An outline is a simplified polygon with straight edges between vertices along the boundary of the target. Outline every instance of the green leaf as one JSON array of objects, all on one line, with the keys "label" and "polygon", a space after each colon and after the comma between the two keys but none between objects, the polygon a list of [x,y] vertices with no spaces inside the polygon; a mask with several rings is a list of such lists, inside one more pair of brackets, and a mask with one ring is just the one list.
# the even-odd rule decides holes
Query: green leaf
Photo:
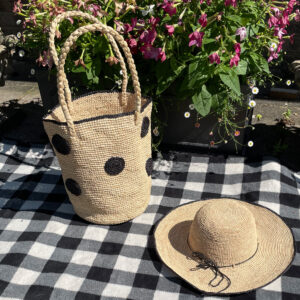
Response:
[{"label": "green leaf", "polygon": [[193,95],[192,100],[198,113],[202,115],[202,116],[206,116],[210,111],[212,102],[212,96],[207,90],[206,86],[204,84],[200,92]]},{"label": "green leaf", "polygon": [[248,64],[247,61],[243,60],[241,60],[238,65],[236,69],[236,73],[239,75],[246,75],[247,71]]},{"label": "green leaf", "polygon": [[239,77],[238,76],[234,70],[233,72],[232,68],[229,73],[223,73],[219,74],[220,78],[225,85],[226,85],[233,91],[238,95],[240,95],[241,94],[240,89]]},{"label": "green leaf", "polygon": [[179,65],[175,59],[171,57],[171,59],[164,62],[157,68],[156,69],[156,75],[158,83],[158,85],[156,91],[156,95],[159,95],[167,89],[175,80],[178,77],[185,67],[185,65]]}]

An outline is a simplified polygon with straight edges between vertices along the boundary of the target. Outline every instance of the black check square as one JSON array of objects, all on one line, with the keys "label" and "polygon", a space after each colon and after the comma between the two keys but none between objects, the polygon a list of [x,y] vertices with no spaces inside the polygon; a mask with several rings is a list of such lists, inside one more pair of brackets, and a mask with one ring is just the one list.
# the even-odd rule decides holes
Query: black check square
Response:
[{"label": "black check square", "polygon": [[57,244],[57,247],[67,249],[76,249],[80,243],[81,241],[81,239],[79,238],[69,237],[63,236],[59,241]]},{"label": "black check square", "polygon": [[111,275],[113,270],[111,269],[95,267],[91,267],[86,277],[88,279],[94,280],[97,281],[105,282],[109,282]]},{"label": "black check square", "polygon": [[50,299],[53,289],[53,287],[44,286],[38,285],[31,285],[25,296],[24,300],[37,300],[46,299]]},{"label": "black check square", "polygon": [[13,266],[15,267],[19,267],[23,261],[26,256],[26,254],[18,253],[9,253],[5,255],[5,256],[0,263],[0,264]]},{"label": "black check square", "polygon": [[43,268],[42,273],[64,273],[65,269],[68,267],[68,263],[61,262],[52,260],[49,260],[44,267],[44,270]]},{"label": "black check square", "polygon": [[133,285],[136,288],[143,288],[147,289],[156,290],[157,285],[158,281],[159,278],[157,276],[146,274],[141,274],[137,273],[134,280]]},{"label": "black check square", "polygon": [[23,232],[19,237],[18,240],[19,242],[24,241],[22,242],[29,241],[36,241],[38,237],[41,233],[42,232],[25,232],[27,231]]},{"label": "black check square", "polygon": [[103,242],[100,249],[99,248],[99,253],[103,254],[112,255],[119,255],[123,246],[122,244],[109,242]]},{"label": "black check square", "polygon": [[164,195],[165,197],[176,198],[182,198],[183,194],[183,189],[172,188],[170,187],[166,187],[165,190]]}]

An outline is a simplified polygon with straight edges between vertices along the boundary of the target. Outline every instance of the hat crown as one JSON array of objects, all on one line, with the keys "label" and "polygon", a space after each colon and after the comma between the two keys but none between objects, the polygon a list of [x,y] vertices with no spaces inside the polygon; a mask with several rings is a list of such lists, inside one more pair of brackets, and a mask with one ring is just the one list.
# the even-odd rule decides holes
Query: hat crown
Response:
[{"label": "hat crown", "polygon": [[227,266],[241,263],[252,257],[257,248],[257,237],[255,219],[249,209],[234,200],[224,199],[225,200],[212,201],[205,204],[197,212],[190,228],[188,240],[190,248],[195,252],[201,253],[206,257],[215,262],[216,266]]}]

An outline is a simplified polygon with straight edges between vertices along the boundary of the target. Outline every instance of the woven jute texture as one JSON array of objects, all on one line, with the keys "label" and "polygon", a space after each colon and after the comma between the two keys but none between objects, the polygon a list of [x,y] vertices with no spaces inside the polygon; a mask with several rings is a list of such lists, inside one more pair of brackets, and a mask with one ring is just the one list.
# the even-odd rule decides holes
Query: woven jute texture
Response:
[{"label": "woven jute texture", "polygon": [[[212,200],[198,201],[177,207],[161,220],[156,229],[155,234],[156,249],[163,262],[177,274],[196,288],[208,294],[233,294],[246,292],[264,286],[283,274],[293,260],[295,251],[293,234],[289,228],[278,215],[264,207],[233,199],[210,199]],[[206,258],[206,262],[201,261],[203,266],[199,267],[199,262],[195,257],[196,252]],[[215,273],[217,275],[214,281]]]},{"label": "woven jute texture", "polygon": [[[62,170],[62,175],[67,193],[76,213],[85,220],[99,224],[117,224],[125,222],[143,213],[147,206],[150,199],[152,162],[151,155],[151,116],[152,104],[150,99],[142,98],[136,69],[129,48],[123,38],[111,28],[104,25],[90,15],[79,12],[69,12],[60,15],[53,23],[50,30],[50,46],[51,52],[58,69],[58,92],[60,105],[44,118],[43,123],[47,134],[57,156]],[[94,32],[98,30],[108,37],[119,60],[123,74],[123,81],[122,92],[99,92],[83,96],[72,101],[67,79],[64,70],[65,61],[68,53],[79,36],[87,32]],[[86,18],[95,23],[81,27],[72,33],[65,43],[59,59],[54,46],[54,35],[56,27],[61,20],[76,16]],[[122,49],[130,71],[133,82],[134,93],[126,92],[128,80],[126,66],[116,43],[117,42]]]}]

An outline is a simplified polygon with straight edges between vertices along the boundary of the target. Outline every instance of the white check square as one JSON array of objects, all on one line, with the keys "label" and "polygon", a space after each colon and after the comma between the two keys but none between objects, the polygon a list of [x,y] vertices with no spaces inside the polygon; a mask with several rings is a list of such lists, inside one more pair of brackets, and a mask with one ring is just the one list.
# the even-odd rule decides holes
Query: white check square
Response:
[{"label": "white check square", "polygon": [[223,184],[222,189],[222,190],[221,194],[225,196],[239,196],[241,194],[242,190],[242,183],[238,183],[234,184]]},{"label": "white check square", "polygon": [[162,300],[160,299],[169,300],[174,300],[179,299],[179,293],[175,293],[163,291],[156,290],[153,297],[153,300]]},{"label": "white check square", "polygon": [[47,225],[45,229],[44,228],[44,232],[56,234],[61,236],[64,235],[64,234],[68,227],[68,225],[60,222],[50,220]]},{"label": "white check square", "polygon": [[141,260],[139,259],[126,257],[121,255],[119,255],[114,267],[115,270],[121,270],[127,272],[136,273],[139,267]]},{"label": "white check square", "polygon": [[204,184],[206,183],[202,182],[186,182],[184,188],[184,190],[194,191],[197,192],[202,193],[202,192],[204,188]]},{"label": "white check square", "polygon": [[280,214],[280,204],[272,202],[260,201],[257,203],[265,207],[266,207],[275,212],[278,214]]},{"label": "white check square", "polygon": [[128,233],[126,239],[124,243],[124,244],[130,246],[134,246],[145,247],[148,241],[148,236],[139,234]]},{"label": "white check square", "polygon": [[123,299],[127,299],[130,293],[131,289],[131,287],[123,285],[108,283],[104,289],[102,293],[102,296],[111,297],[118,297]]},{"label": "white check square", "polygon": [[154,224],[154,220],[156,215],[155,213],[145,213],[137,217],[132,221],[135,223],[151,225]]},{"label": "white check square", "polygon": [[226,163],[225,166],[225,174],[228,175],[240,174],[242,177],[242,175],[244,171],[244,163]]},{"label": "white check square", "polygon": [[268,179],[270,180],[265,180],[261,181],[260,186],[260,190],[261,192],[265,192],[278,193],[279,194],[281,190],[281,185],[279,180],[273,179]]},{"label": "white check square", "polygon": [[16,242],[4,241],[0,241],[0,254],[6,254],[10,252],[10,250],[15,243]]},{"label": "white check square", "polygon": [[81,265],[92,266],[93,263],[97,255],[97,253],[89,251],[76,250],[74,253],[74,254],[71,259],[71,263],[77,264]]},{"label": "white check square", "polygon": [[12,283],[20,285],[32,285],[36,280],[40,274],[39,272],[34,271],[23,268],[19,267],[21,268],[18,268],[12,279],[9,281]]},{"label": "white check square", "polygon": [[48,260],[52,255],[55,249],[55,247],[37,242],[35,242],[30,249],[28,253],[30,255],[39,258]]},{"label": "white check square", "polygon": [[12,219],[6,227],[5,230],[18,231],[23,232],[28,226],[30,222],[30,220],[20,219]]},{"label": "white check square", "polygon": [[191,172],[202,173],[206,173],[208,168],[208,163],[191,163],[189,167],[189,170],[187,171]]},{"label": "white check square", "polygon": [[280,276],[279,278],[272,282],[266,286],[261,289],[267,290],[279,292],[283,291],[282,290],[282,281]]},{"label": "white check square", "polygon": [[84,280],[84,278],[78,277],[68,274],[62,274],[59,278],[55,284],[54,288],[60,288],[65,290],[74,291],[79,291],[82,284]]},{"label": "white check square", "polygon": [[92,225],[89,225],[86,229],[86,230],[83,236],[83,239],[99,241],[103,241],[105,238],[108,231],[108,229],[106,228],[101,227]]},{"label": "white check square", "polygon": [[276,171],[280,173],[281,171],[281,167],[280,163],[272,161],[263,161],[262,170],[262,172],[269,171],[274,171],[272,172]]}]

